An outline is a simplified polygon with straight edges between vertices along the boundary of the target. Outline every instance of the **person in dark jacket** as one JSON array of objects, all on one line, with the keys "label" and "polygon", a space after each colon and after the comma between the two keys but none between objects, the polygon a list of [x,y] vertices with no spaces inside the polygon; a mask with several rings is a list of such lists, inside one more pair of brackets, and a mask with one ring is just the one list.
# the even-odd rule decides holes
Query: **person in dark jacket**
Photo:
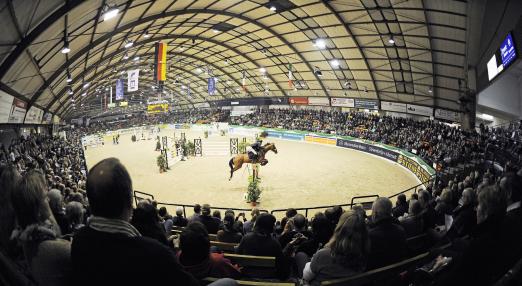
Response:
[{"label": "person in dark jacket", "polygon": [[462,237],[466,235],[469,235],[476,225],[476,217],[475,206],[476,198],[475,191],[471,188],[465,188],[462,194],[461,203],[453,212],[453,222],[450,228],[447,233],[447,237],[452,240],[458,237]]},{"label": "person in dark jacket", "polygon": [[202,207],[202,210],[201,215],[199,218],[200,222],[205,225],[206,228],[209,234],[217,234],[221,224],[220,220],[216,218],[211,216],[211,212],[210,205],[206,204],[205,203]]},{"label": "person in dark jacket", "polygon": [[408,214],[407,216],[400,217],[399,220],[406,233],[406,237],[408,238],[416,236],[422,234],[424,231],[423,219],[421,215],[422,208],[418,200],[410,200]]},{"label": "person in dark jacket", "polygon": [[121,285],[198,285],[197,281],[188,273],[184,271],[179,264],[173,251],[156,240],[142,236],[136,228],[129,223],[132,212],[132,181],[125,167],[116,158],[110,158],[101,161],[90,169],[87,179],[87,193],[92,214],[86,227],[82,228],[74,237],[71,248],[71,255],[74,277],[77,277],[75,285],[108,285],[116,281]]},{"label": "person in dark jacket", "polygon": [[395,222],[394,218],[392,216],[392,203],[387,197],[380,197],[374,202],[372,208],[372,223],[368,233],[370,240],[370,245],[371,249],[369,254],[368,269],[378,268],[387,265],[397,262],[404,258],[407,250],[406,241],[406,234],[404,228]]},{"label": "person in dark jacket", "polygon": [[131,220],[131,224],[144,236],[152,238],[167,246],[169,245],[164,227],[160,224],[158,212],[150,202],[146,200],[141,200],[138,204],[137,208],[133,211],[133,215]]},{"label": "person in dark jacket", "polygon": [[223,229],[218,231],[217,234],[217,239],[219,242],[234,243],[238,243],[240,242],[242,238],[242,234],[236,229],[235,220],[234,214],[229,214],[225,215],[223,222]]},{"label": "person in dark jacket", "polygon": [[408,210],[409,206],[407,200],[406,202],[406,198],[405,194],[399,194],[397,198],[396,206],[394,207],[392,212],[394,217],[397,218],[401,217],[402,216],[406,213],[408,212]]}]

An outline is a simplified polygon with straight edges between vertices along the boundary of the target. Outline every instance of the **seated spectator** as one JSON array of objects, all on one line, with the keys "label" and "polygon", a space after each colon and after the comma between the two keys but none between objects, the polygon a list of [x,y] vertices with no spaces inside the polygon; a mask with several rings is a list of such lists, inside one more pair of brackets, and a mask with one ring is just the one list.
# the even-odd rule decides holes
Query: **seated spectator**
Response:
[{"label": "seated spectator", "polygon": [[286,261],[283,256],[283,250],[280,244],[272,235],[274,231],[274,225],[276,220],[273,215],[266,213],[262,213],[257,216],[253,231],[244,235],[236,250],[238,254],[261,256],[267,256],[276,257],[277,271],[278,278],[285,278],[288,274],[288,266]]},{"label": "seated spectator", "polygon": [[368,266],[369,269],[377,268],[397,262],[405,257],[407,248],[406,243],[406,234],[404,228],[397,223],[392,216],[392,204],[390,200],[384,196],[380,198],[376,199],[372,206],[372,214],[371,225],[368,233],[370,240],[371,250],[369,255]]},{"label": "seated spectator", "polygon": [[139,232],[142,235],[156,240],[165,245],[169,245],[164,227],[161,224],[159,220],[159,216],[157,211],[149,200],[141,200],[138,204],[136,209],[134,209],[132,218],[130,222]]},{"label": "seated spectator", "polygon": [[499,185],[502,192],[505,195],[507,203],[506,215],[502,223],[501,232],[501,245],[503,246],[502,261],[501,269],[510,269],[522,255],[522,208],[521,204],[522,198],[522,168],[517,175],[513,173],[509,173],[501,179]]},{"label": "seated spectator", "polygon": [[65,210],[66,218],[67,218],[69,234],[73,234],[73,235],[79,231],[83,226],[84,228],[84,217],[85,209],[84,209],[82,204],[72,201],[74,202],[71,202],[67,203]]},{"label": "seated spectator", "polygon": [[292,218],[297,214],[297,211],[295,209],[291,208],[289,208],[285,213],[285,217],[282,218],[279,226],[276,226],[276,233],[280,235],[285,228],[285,226],[287,221]]},{"label": "seated spectator", "polygon": [[323,249],[319,250],[313,257],[311,262],[307,263],[303,272],[303,279],[308,281],[311,286],[320,285],[322,281],[339,278],[349,277],[365,271],[367,262],[367,258],[370,248],[370,244],[364,218],[358,213],[351,211],[343,213],[335,229],[333,236]]},{"label": "seated spectator", "polygon": [[36,170],[31,170],[19,181],[17,189],[10,194],[19,228],[14,231],[12,236],[21,244],[26,262],[28,263],[31,274],[39,285],[69,285],[72,281],[71,271],[70,242],[58,238],[60,232],[59,228],[52,217],[52,213],[47,201],[46,196],[47,187],[45,178],[41,172]]},{"label": "seated spectator", "polygon": [[16,248],[10,239],[12,232],[15,227],[15,214],[11,200],[11,194],[15,191],[21,176],[13,165],[9,166],[4,166],[0,167],[0,249],[6,251],[11,256],[15,256]]},{"label": "seated spectator", "polygon": [[503,254],[500,236],[501,224],[506,211],[506,205],[505,198],[496,186],[488,186],[483,188],[478,197],[477,218],[477,226],[470,235],[470,240],[461,240],[453,243],[453,250],[463,253],[461,255],[455,254],[456,261],[451,273],[446,281],[442,281],[441,285],[492,285],[503,273],[502,264],[498,264],[504,259],[501,254]]},{"label": "seated spectator", "polygon": [[180,236],[180,251],[178,254],[179,261],[183,268],[197,278],[200,279],[207,277],[218,277],[216,278],[227,277],[236,279],[241,276],[239,268],[231,264],[231,263],[228,259],[224,258],[223,254],[217,253],[210,253],[210,243],[207,230],[203,224],[198,222],[193,222],[184,228]]},{"label": "seated spectator", "polygon": [[201,214],[199,218],[200,222],[205,226],[209,234],[217,234],[218,231],[220,226],[221,222],[220,220],[210,215],[211,213],[210,205],[206,204],[204,204],[202,208]]},{"label": "seated spectator", "polygon": [[424,225],[425,230],[433,228],[436,224],[437,220],[437,214],[433,207],[431,203],[431,198],[429,192],[425,190],[423,190],[419,192],[418,197],[418,201],[420,202],[422,209],[422,214]]},{"label": "seated spectator", "polygon": [[201,205],[197,204],[193,207],[194,214],[190,217],[188,219],[188,223],[196,221],[200,221],[201,209]]},{"label": "seated spectator", "polygon": [[182,207],[178,207],[176,210],[176,216],[172,218],[172,222],[174,226],[180,227],[184,227],[188,224],[188,220],[183,216],[183,209]]},{"label": "seated spectator", "polygon": [[413,237],[424,233],[423,219],[421,215],[422,208],[418,200],[410,200],[408,213],[407,213],[402,217],[398,218],[401,224],[405,231],[407,238]]},{"label": "seated spectator", "polygon": [[402,216],[406,213],[408,212],[408,203],[406,200],[406,196],[403,194],[399,194],[397,198],[396,206],[393,209],[393,216],[396,218],[398,218]]},{"label": "seated spectator", "polygon": [[448,189],[442,190],[442,192],[438,200],[434,209],[437,217],[436,222],[437,225],[443,225],[445,230],[449,229],[451,225],[452,221],[452,217],[451,217],[454,207],[452,204],[453,202],[452,195],[452,191]]},{"label": "seated spectator", "polygon": [[67,219],[65,215],[63,199],[62,195],[60,191],[56,189],[52,189],[47,192],[48,202],[54,217],[60,228],[61,234],[68,234],[69,232]]},{"label": "seated spectator", "polygon": [[197,281],[189,274],[183,271],[171,249],[156,240],[142,236],[136,228],[129,223],[132,212],[132,181],[125,167],[116,158],[109,158],[101,161],[90,169],[87,179],[87,193],[92,213],[88,225],[80,230],[73,239],[71,252],[74,274],[77,278],[75,285],[104,285],[116,280],[121,285],[198,285]]},{"label": "seated spectator", "polygon": [[302,214],[296,214],[293,218],[289,219],[286,226],[283,232],[279,238],[280,243],[282,248],[285,248],[288,243],[298,234],[302,234],[308,239],[312,237],[312,234],[307,230],[306,219]]},{"label": "seated spectator", "polygon": [[223,222],[223,229],[218,231],[217,234],[217,241],[221,242],[232,243],[238,243],[240,242],[242,238],[242,234],[237,230],[235,223],[235,218],[233,214],[226,214],[224,219]]},{"label": "seated spectator", "polygon": [[246,234],[252,231],[256,220],[258,218],[256,217],[260,215],[260,212],[258,208],[253,208],[251,212],[251,220],[247,221],[244,222],[243,227],[243,234]]},{"label": "seated spectator", "polygon": [[466,188],[462,193],[461,204],[453,212],[453,222],[447,233],[447,237],[452,240],[458,237],[462,237],[470,234],[476,225],[476,217],[477,219],[475,208],[476,197],[475,192],[472,188]]},{"label": "seated spectator", "polygon": [[172,219],[172,217],[168,212],[166,208],[167,207],[161,207],[158,211],[158,213],[160,217],[163,222],[169,219]]}]

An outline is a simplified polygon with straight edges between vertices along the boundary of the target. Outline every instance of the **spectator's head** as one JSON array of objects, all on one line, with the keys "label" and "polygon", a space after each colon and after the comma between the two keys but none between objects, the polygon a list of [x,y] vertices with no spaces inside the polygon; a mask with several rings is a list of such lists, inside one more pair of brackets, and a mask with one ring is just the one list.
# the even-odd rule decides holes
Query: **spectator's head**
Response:
[{"label": "spectator's head", "polygon": [[397,197],[397,205],[401,205],[406,204],[406,195],[404,194],[399,194]]},{"label": "spectator's head", "polygon": [[160,207],[160,209],[158,211],[159,216],[163,218],[167,216],[168,214],[166,207]]},{"label": "spectator's head", "polygon": [[11,198],[17,221],[20,227],[24,228],[29,225],[42,223],[51,218],[52,214],[46,198],[46,194],[47,188],[45,179],[42,173],[36,170],[31,170],[24,175],[18,183],[17,189],[11,193]]},{"label": "spectator's head", "polygon": [[84,219],[84,209],[82,204],[78,202],[68,202],[65,208],[65,213],[69,223],[75,225],[82,224]]},{"label": "spectator's head", "polygon": [[176,216],[180,217],[183,216],[183,207],[177,207],[176,210]]},{"label": "spectator's head", "polygon": [[226,214],[223,220],[223,225],[224,231],[229,232],[236,232],[235,227],[235,216],[229,213],[227,214]]},{"label": "spectator's head", "polygon": [[212,213],[212,217],[213,217],[217,218],[221,220],[221,214],[219,210],[214,210]]},{"label": "spectator's head", "polygon": [[200,215],[201,211],[201,205],[197,204],[193,207],[194,214],[199,215]]},{"label": "spectator's head", "polygon": [[297,213],[298,212],[294,209],[293,208],[289,208],[286,212],[286,217],[289,218],[293,218]]},{"label": "spectator's head", "polygon": [[319,212],[314,215],[314,216],[311,222],[312,231],[314,236],[316,237],[318,241],[325,242],[329,240],[332,234],[333,228],[332,224],[324,214],[320,212]]},{"label": "spectator's head", "polygon": [[499,185],[501,192],[505,195],[507,203],[511,204],[512,203],[520,201],[522,198],[522,189],[521,191],[522,185],[520,179],[515,173],[508,173],[501,179]]},{"label": "spectator's head", "polygon": [[306,218],[301,214],[296,214],[293,218],[294,225],[294,229],[298,231],[302,231],[306,229]]},{"label": "spectator's head", "polygon": [[92,213],[94,215],[114,219],[121,219],[127,221],[130,219],[132,212],[132,182],[128,172],[118,159],[114,158],[109,158],[101,161],[90,169],[87,179],[87,195]]},{"label": "spectator's head", "polygon": [[210,216],[211,212],[211,209],[209,204],[204,204],[202,207],[201,215],[202,214],[204,216]]},{"label": "spectator's head", "polygon": [[264,234],[268,235],[272,233],[274,230],[274,225],[276,221],[275,217],[273,215],[266,213],[262,213],[257,216],[254,227],[254,231]]},{"label": "spectator's head", "polygon": [[367,256],[369,252],[369,245],[368,232],[366,227],[364,218],[352,211],[346,211],[340,218],[332,237],[326,246],[330,249],[335,262],[338,263],[359,269],[365,268]]},{"label": "spectator's head", "polygon": [[506,210],[506,205],[504,196],[502,196],[498,187],[494,186],[488,186],[483,188],[478,196],[477,219],[477,224],[481,223],[492,217],[500,217],[504,215]]},{"label": "spectator's head", "polygon": [[429,207],[430,198],[430,195],[428,191],[423,190],[418,193],[418,199],[420,203],[424,210],[425,209]]},{"label": "spectator's head", "polygon": [[57,189],[51,189],[47,194],[48,202],[53,214],[62,213],[63,211],[63,198],[61,192]]},{"label": "spectator's head", "polygon": [[251,212],[252,221],[255,221],[258,216],[260,215],[260,211],[259,209],[254,207]]},{"label": "spectator's head", "polygon": [[463,190],[461,199],[463,207],[464,206],[471,205],[471,206],[475,205],[476,201],[476,194],[473,188],[467,188]]},{"label": "spectator's head", "polygon": [[418,200],[418,194],[417,193],[413,193],[412,195],[411,193],[410,200]]},{"label": "spectator's head", "polygon": [[410,200],[409,205],[408,214],[413,216],[417,216],[418,215],[422,212],[422,208],[419,201],[417,200]]},{"label": "spectator's head", "polygon": [[210,243],[207,231],[205,227],[202,223],[196,221],[189,224],[184,228],[180,235],[181,262],[184,264],[196,264],[208,258],[209,254],[210,247]]},{"label": "spectator's head", "polygon": [[133,225],[155,225],[159,220],[157,209],[152,205],[150,201],[146,200],[141,200],[138,204],[136,208],[133,213],[132,219],[131,221]]},{"label": "spectator's head", "polygon": [[333,217],[333,221],[334,221],[336,225],[340,218],[343,213],[343,210],[341,206],[335,206],[332,208],[333,214],[332,212]]},{"label": "spectator's head", "polygon": [[382,220],[390,218],[392,215],[392,207],[393,209],[392,203],[388,198],[384,197],[378,197],[374,202],[372,206],[372,220],[375,224],[376,223]]}]

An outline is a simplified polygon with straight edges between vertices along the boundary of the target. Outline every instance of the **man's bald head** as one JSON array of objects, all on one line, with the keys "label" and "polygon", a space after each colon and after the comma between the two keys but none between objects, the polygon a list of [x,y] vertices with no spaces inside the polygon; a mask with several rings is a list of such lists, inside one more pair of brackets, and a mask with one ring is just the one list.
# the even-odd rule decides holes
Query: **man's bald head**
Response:
[{"label": "man's bald head", "polygon": [[392,203],[388,198],[384,197],[380,197],[375,200],[372,206],[372,218],[373,222],[377,222],[383,219],[384,219],[388,218],[392,216],[392,207],[393,209]]},{"label": "man's bald head", "polygon": [[91,168],[88,175],[86,184],[88,197],[91,210],[93,215],[109,218],[115,218],[129,220],[132,208],[132,182],[128,172],[118,159],[114,158],[109,158],[101,161]]}]

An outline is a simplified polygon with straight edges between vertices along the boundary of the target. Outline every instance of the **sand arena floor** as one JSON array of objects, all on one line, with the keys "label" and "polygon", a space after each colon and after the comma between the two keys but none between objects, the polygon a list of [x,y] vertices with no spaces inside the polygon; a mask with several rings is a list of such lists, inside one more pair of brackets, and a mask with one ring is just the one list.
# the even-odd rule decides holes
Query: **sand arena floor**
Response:
[{"label": "sand arena floor", "polygon": [[[263,190],[259,207],[268,210],[293,207],[307,207],[348,203],[353,196],[370,195],[389,196],[419,183],[415,176],[399,165],[384,159],[358,151],[324,145],[267,138],[263,142],[275,142],[279,154],[269,153],[266,157],[270,162],[260,169],[261,185]],[[175,163],[168,172],[160,174],[155,160],[159,153],[155,151],[156,140],[131,141],[131,135],[121,135],[119,145],[112,145],[112,137],[106,136],[104,146],[87,149],[85,153],[87,164],[89,168],[104,158],[116,157],[125,165],[131,175],[134,189],[152,194],[158,202],[185,204],[208,203],[212,206],[239,208],[249,208],[250,204],[245,203],[244,196],[248,183],[248,173],[245,167],[235,172],[232,180],[228,181],[229,171],[228,162],[231,156],[215,156],[191,157],[187,161]],[[220,141],[229,142],[229,136],[211,136],[207,139],[203,139],[203,152],[208,141]],[[185,131],[187,139],[203,138],[203,132]],[[173,130],[162,130],[160,136],[173,136]],[[174,207],[170,207],[169,212],[174,213]],[[176,129],[176,137],[181,132]]]}]

